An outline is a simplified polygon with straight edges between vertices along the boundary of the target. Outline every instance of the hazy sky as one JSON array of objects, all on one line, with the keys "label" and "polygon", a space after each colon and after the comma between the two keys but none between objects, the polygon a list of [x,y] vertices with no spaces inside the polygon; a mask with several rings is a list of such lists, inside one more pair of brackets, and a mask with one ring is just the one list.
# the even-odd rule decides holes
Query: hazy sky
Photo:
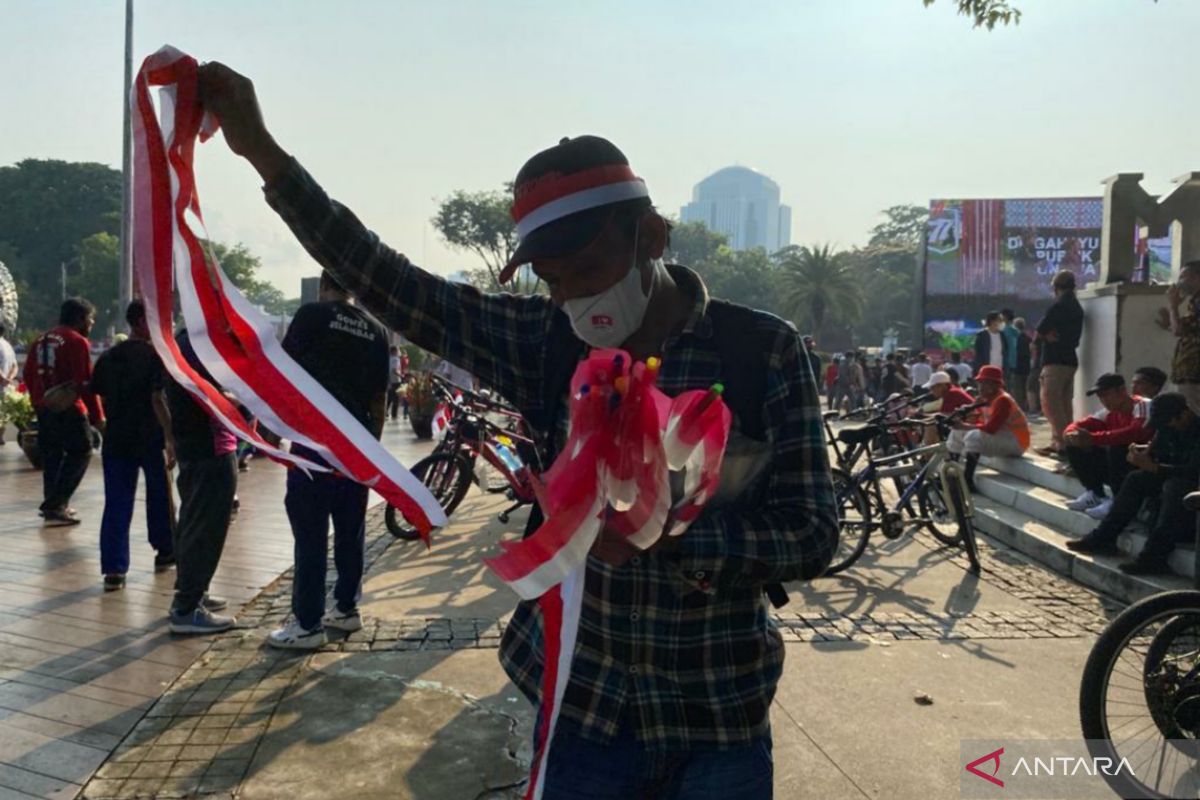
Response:
[{"label": "hazy sky", "polygon": [[[512,178],[526,157],[568,135],[596,132],[623,148],[661,208],[676,215],[697,181],[729,163],[756,167],[777,181],[793,211],[793,241],[861,244],[883,207],[937,197],[1099,195],[1101,179],[1120,170],[1145,172],[1147,188],[1163,192],[1172,178],[1200,164],[1194,143],[1200,124],[1192,40],[1200,27],[1200,2],[1188,0],[1014,0],[1026,15],[1019,28],[976,32],[945,0],[926,10],[920,0],[662,0],[652,3],[629,0],[341,0],[141,0],[135,23],[135,61],[168,42],[202,60],[221,60],[255,79],[269,127],[331,193],[353,209],[390,244],[440,273],[477,265],[470,256],[447,251],[428,223],[438,199],[458,188],[491,189]],[[0,166],[29,157],[120,163],[124,0],[0,0],[6,34],[0,55]],[[256,174],[216,139],[198,150],[198,187],[210,233],[220,241],[243,241],[264,259],[266,275],[292,297],[315,267],[263,200]]]}]

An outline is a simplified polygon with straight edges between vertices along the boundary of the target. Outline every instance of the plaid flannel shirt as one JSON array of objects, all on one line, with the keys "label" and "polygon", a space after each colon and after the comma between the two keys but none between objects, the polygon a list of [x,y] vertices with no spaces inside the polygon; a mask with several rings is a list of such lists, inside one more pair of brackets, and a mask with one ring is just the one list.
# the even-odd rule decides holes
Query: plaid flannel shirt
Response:
[{"label": "plaid flannel shirt", "polygon": [[[559,721],[560,728],[605,743],[627,724],[652,749],[733,747],[759,737],[769,729],[769,708],[783,665],[782,639],[770,619],[763,594],[763,584],[815,578],[830,564],[838,533],[815,378],[796,330],[778,318],[759,311],[756,315],[763,339],[771,342],[762,420],[773,456],[758,503],[707,509],[672,546],[653,549],[616,568],[589,557],[577,646]],[[488,293],[425,272],[385,245],[346,208],[333,201],[296,162],[265,190],[267,199],[315,259],[341,282],[366,308],[413,343],[468,370],[525,413],[542,411],[546,333],[557,310],[546,297]],[[673,275],[695,298],[695,308],[684,330],[665,344],[658,385],[669,395],[710,385],[723,377],[702,281],[689,270],[673,267]],[[543,661],[541,616],[536,603],[520,602],[502,639],[500,659],[509,677],[535,704],[539,699]]]}]

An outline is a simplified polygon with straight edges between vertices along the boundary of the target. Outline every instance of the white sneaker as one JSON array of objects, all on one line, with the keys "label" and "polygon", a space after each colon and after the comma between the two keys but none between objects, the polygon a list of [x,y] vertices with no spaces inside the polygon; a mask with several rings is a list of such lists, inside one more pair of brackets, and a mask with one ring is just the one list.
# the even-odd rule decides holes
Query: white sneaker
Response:
[{"label": "white sneaker", "polygon": [[347,613],[343,613],[335,608],[325,614],[322,620],[322,626],[345,632],[351,633],[362,629],[362,623],[360,614],[357,609]]},{"label": "white sneaker", "polygon": [[272,631],[267,637],[267,642],[270,646],[281,649],[309,650],[318,648],[325,643],[325,637],[323,629],[319,627],[312,630],[304,628],[296,619],[292,619],[282,628]]},{"label": "white sneaker", "polygon": [[1073,511],[1086,511],[1091,508],[1100,504],[1104,499],[1099,497],[1091,490],[1087,490],[1074,500],[1066,502],[1066,508]]},{"label": "white sneaker", "polygon": [[1085,510],[1086,514],[1093,519],[1098,520],[1102,520],[1110,513],[1113,503],[1113,498],[1106,498],[1099,503]]}]

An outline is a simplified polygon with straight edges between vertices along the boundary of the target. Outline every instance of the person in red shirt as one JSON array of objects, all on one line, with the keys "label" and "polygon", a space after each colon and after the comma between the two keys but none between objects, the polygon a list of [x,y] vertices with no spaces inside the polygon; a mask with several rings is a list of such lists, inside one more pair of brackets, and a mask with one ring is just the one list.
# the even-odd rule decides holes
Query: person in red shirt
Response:
[{"label": "person in red shirt", "polygon": [[[927,383],[920,387],[924,391],[929,393],[931,400],[921,407],[922,412],[949,414],[976,401],[967,391],[956,385],[953,377],[948,371],[938,371],[933,373]],[[949,452],[961,454],[964,450],[963,442],[966,432],[954,430],[947,441]],[[925,444],[935,444],[938,440],[938,433],[936,427],[930,426],[925,429]]]},{"label": "person in red shirt", "polygon": [[1111,508],[1113,499],[1106,494],[1106,485],[1115,493],[1133,467],[1126,461],[1129,445],[1149,443],[1153,433],[1144,427],[1149,415],[1150,400],[1129,393],[1122,375],[1108,372],[1098,377],[1094,386],[1086,393],[1099,399],[1103,409],[1095,414],[1073,422],[1064,430],[1065,458],[1086,490],[1080,496],[1066,504],[1068,509],[1085,512],[1094,519],[1103,519]]},{"label": "person in red shirt", "polygon": [[836,385],[839,373],[839,360],[835,357],[826,368],[824,377],[827,403],[830,409],[833,409],[833,403],[834,389]]},{"label": "person in red shirt", "polygon": [[78,525],[79,520],[68,504],[87,470],[92,450],[91,425],[103,432],[104,418],[102,407],[90,384],[92,373],[91,351],[88,337],[95,323],[95,307],[83,298],[72,298],[63,302],[60,311],[60,324],[35,340],[28,353],[23,375],[38,417],[38,440],[44,463],[43,483],[44,497],[40,510],[47,527]]},{"label": "person in red shirt", "polygon": [[963,448],[965,455],[965,469],[968,486],[975,492],[974,474],[981,455],[1011,457],[1021,457],[1029,447],[1030,435],[1027,419],[1014,399],[1005,389],[1002,369],[994,365],[985,365],[979,369],[975,379],[979,389],[979,398],[987,404],[981,410],[978,421],[957,423],[957,429],[964,431]]}]

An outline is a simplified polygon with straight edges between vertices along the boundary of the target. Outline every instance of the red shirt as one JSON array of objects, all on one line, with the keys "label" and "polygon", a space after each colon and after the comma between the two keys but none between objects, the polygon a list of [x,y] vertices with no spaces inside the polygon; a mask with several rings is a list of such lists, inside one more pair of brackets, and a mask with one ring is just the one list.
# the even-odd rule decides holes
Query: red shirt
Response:
[{"label": "red shirt", "polygon": [[57,385],[69,382],[74,384],[79,392],[75,407],[81,415],[87,415],[94,423],[104,419],[101,405],[91,387],[92,365],[89,340],[73,329],[65,326],[58,326],[39,337],[30,348],[26,361],[23,376],[35,408],[43,409],[45,392]]},{"label": "red shirt", "polygon": [[1148,443],[1153,437],[1153,433],[1144,427],[1149,415],[1150,400],[1134,395],[1129,409],[1124,411],[1110,411],[1103,409],[1095,414],[1073,422],[1066,428],[1067,432],[1080,429],[1090,431],[1094,446],[1121,446]]},{"label": "red shirt", "polygon": [[970,405],[976,401],[968,392],[957,386],[952,386],[942,398],[941,413],[949,414],[962,407]]},{"label": "red shirt", "polygon": [[1030,434],[1026,418],[1014,399],[1007,392],[1003,391],[983,409],[983,421],[975,426],[984,433],[995,434],[1004,428],[1012,431],[1023,449],[1028,449],[1030,442]]}]

